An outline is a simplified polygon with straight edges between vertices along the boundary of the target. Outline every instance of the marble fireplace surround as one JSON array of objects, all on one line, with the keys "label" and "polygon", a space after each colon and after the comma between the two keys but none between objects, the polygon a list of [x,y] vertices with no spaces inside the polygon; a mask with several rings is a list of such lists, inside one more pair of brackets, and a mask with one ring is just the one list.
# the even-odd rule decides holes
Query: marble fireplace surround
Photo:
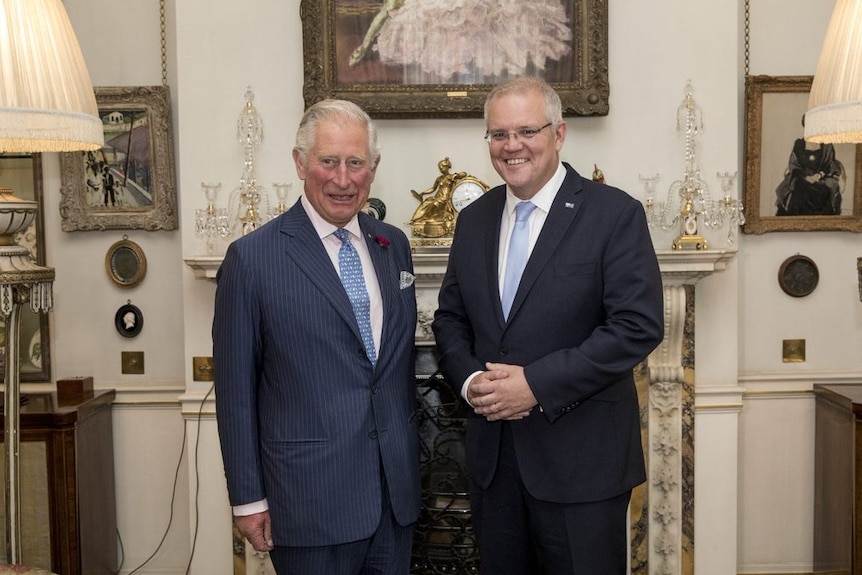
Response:
[{"label": "marble fireplace surround", "polygon": [[[663,280],[665,333],[664,340],[642,365],[635,370],[641,408],[642,434],[648,469],[648,481],[633,493],[631,509],[631,573],[638,575],[693,575],[694,491],[694,285],[704,277],[723,270],[736,255],[736,251],[718,250],[688,251],[657,250]],[[433,345],[430,324],[436,304],[436,295],[443,277],[448,259],[448,247],[433,247],[413,253],[419,317],[416,335],[416,345]],[[214,280],[222,256],[198,256],[184,259],[199,279]],[[258,573],[267,571],[260,556]]]}]

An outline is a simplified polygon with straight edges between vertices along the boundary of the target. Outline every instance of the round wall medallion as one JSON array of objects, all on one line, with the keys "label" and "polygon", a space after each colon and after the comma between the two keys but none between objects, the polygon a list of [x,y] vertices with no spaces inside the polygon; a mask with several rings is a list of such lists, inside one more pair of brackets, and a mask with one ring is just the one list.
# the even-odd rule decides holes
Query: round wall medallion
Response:
[{"label": "round wall medallion", "polygon": [[807,257],[799,254],[797,254],[786,259],[781,265],[778,274],[778,281],[781,288],[785,293],[793,297],[803,297],[808,295],[813,292],[817,285],[819,280],[819,271],[814,261]]},{"label": "round wall medallion", "polygon": [[124,234],[123,239],[113,244],[106,253],[105,264],[107,275],[118,287],[129,288],[136,286],[142,282],[146,274],[147,266],[145,254],[138,244],[129,240]]}]

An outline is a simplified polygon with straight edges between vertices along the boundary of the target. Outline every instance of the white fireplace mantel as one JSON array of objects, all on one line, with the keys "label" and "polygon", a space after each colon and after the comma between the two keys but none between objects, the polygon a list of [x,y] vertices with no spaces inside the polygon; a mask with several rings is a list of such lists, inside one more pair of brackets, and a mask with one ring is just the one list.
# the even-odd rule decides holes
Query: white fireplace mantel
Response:
[{"label": "white fireplace mantel", "polygon": [[[677,285],[694,284],[700,279],[714,272],[723,270],[731,259],[736,256],[736,251],[720,250],[681,251],[677,250],[656,250],[662,275],[665,285]],[[414,265],[419,286],[434,284],[438,285],[445,270],[448,259],[448,248],[433,248],[414,254]],[[223,258],[222,254],[209,256],[192,256],[184,259],[185,263],[193,270],[196,278],[214,280]]]}]

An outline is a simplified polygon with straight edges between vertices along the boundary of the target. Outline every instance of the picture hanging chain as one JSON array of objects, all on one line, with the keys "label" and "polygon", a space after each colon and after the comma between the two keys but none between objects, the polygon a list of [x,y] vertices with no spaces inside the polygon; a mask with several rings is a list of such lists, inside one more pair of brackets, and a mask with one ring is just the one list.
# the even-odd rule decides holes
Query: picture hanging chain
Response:
[{"label": "picture hanging chain", "polygon": [[744,5],[744,77],[748,77],[750,68],[750,0],[745,0]]},{"label": "picture hanging chain", "polygon": [[167,64],[166,41],[166,28],[165,5],[165,0],[159,0],[160,18],[160,38],[161,60],[162,86],[168,86],[167,75]]}]

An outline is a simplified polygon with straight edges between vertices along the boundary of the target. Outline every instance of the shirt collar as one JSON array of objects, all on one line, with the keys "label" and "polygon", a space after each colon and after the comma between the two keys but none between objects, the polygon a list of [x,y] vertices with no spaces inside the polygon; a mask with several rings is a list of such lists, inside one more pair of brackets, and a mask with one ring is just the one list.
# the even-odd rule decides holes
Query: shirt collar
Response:
[{"label": "shirt collar", "polygon": [[[303,194],[301,198],[302,205],[308,215],[315,230],[319,238],[322,239],[334,233],[338,227],[327,221],[322,217]],[[358,216],[356,214],[344,227],[350,234],[356,238],[362,238],[362,232],[358,220]]]},{"label": "shirt collar", "polygon": [[[566,170],[561,161],[553,176],[529,201],[548,214],[558,191],[562,185],[566,175]],[[514,211],[517,204],[523,201],[512,193],[507,185],[506,192],[506,213],[507,217],[511,216]]]}]

